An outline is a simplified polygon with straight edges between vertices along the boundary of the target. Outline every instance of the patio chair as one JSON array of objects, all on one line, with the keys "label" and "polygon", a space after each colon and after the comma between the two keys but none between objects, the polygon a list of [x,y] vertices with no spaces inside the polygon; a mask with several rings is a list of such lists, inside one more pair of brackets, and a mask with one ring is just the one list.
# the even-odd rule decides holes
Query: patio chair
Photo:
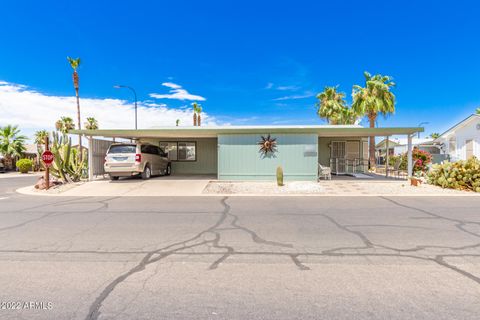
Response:
[{"label": "patio chair", "polygon": [[401,178],[401,174],[405,174],[406,177],[407,173],[407,170],[401,169],[400,168],[400,164],[401,166],[402,159],[398,158],[395,163],[393,168],[389,169],[389,173],[390,172],[397,178]]},{"label": "patio chair", "polygon": [[318,174],[319,180],[321,176],[322,177],[326,180],[331,180],[331,169],[332,168],[323,166],[320,164],[318,164]]}]

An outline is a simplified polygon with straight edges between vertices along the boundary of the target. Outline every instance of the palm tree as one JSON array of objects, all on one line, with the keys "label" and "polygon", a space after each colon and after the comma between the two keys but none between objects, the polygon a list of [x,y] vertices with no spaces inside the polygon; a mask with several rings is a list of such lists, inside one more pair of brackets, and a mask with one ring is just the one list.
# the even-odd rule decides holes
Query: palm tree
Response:
[{"label": "palm tree", "polygon": [[97,130],[99,128],[98,123],[98,121],[93,117],[87,117],[87,121],[84,124],[85,128],[88,130]]},{"label": "palm tree", "polygon": [[201,105],[198,105],[197,112],[198,110],[198,126],[201,126],[201,115],[202,109]]},{"label": "palm tree", "polygon": [[431,136],[430,137],[433,139],[437,139],[440,135],[439,133],[433,133],[429,135]]},{"label": "palm tree", "polygon": [[476,114],[479,114],[480,116],[480,107],[476,109]]},{"label": "palm tree", "polygon": [[[385,116],[395,112],[395,95],[389,90],[396,85],[389,76],[384,76],[379,74],[372,76],[367,72],[365,72],[365,88],[357,85],[353,86],[353,102],[352,107],[355,112],[360,115],[364,115],[368,117],[370,124],[370,128],[375,128],[375,122],[379,113]],[[370,135],[369,148],[369,160],[371,169],[375,166],[375,137]]]},{"label": "palm tree", "polygon": [[180,121],[180,119],[177,119],[176,121],[176,125],[178,128]]},{"label": "palm tree", "polygon": [[4,127],[0,127],[0,151],[5,157],[6,162],[8,167],[11,168],[12,166],[14,156],[15,157],[19,157],[23,154],[26,149],[25,146],[25,142],[28,138],[24,135],[20,135],[20,131],[17,126],[8,125]]},{"label": "palm tree", "polygon": [[324,91],[318,94],[316,98],[320,101],[316,104],[318,108],[317,113],[319,117],[324,118],[331,124],[354,124],[357,119],[357,116],[353,110],[347,107],[345,99],[345,93],[337,91],[337,87],[325,87]]},{"label": "palm tree", "polygon": [[[79,77],[77,71],[81,61],[80,58],[78,58],[74,59],[70,57],[66,57],[69,63],[73,70],[73,81],[76,97],[77,109],[77,113],[78,129],[81,130],[81,120],[80,112],[79,91]],[[79,145],[81,151],[82,149],[82,142],[81,135],[79,135]],[[80,151],[79,156],[80,162],[82,159],[82,151],[81,153]]]},{"label": "palm tree", "polygon": [[[197,114],[198,114],[201,112],[201,105],[196,102],[192,103],[194,113],[193,114],[193,125],[196,126],[197,126]],[[200,116],[198,115],[198,119]]]},{"label": "palm tree", "polygon": [[56,130],[61,132],[61,133],[65,135],[69,131],[74,129],[75,127],[73,119],[70,117],[61,117],[60,119],[56,121],[55,126]]}]

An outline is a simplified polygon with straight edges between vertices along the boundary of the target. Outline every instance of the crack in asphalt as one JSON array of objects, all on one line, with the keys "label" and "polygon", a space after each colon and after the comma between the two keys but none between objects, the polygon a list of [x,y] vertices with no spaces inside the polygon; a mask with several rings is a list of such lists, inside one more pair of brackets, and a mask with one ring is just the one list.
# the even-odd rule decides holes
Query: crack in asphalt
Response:
[{"label": "crack in asphalt", "polygon": [[[223,254],[209,266],[209,270],[214,270],[230,256],[236,254],[235,249],[230,246],[220,244],[221,238],[221,232],[227,230],[233,230],[242,231],[246,233],[251,237],[252,241],[258,244],[287,248],[293,248],[292,244],[283,243],[275,241],[267,240],[261,237],[254,231],[239,224],[239,217],[231,213],[231,206],[226,202],[228,197],[221,198],[221,203],[224,208],[218,219],[213,225],[190,238],[176,243],[163,248],[153,250],[147,253],[141,261],[134,267],[111,282],[100,294],[91,305],[86,320],[98,319],[101,313],[100,309],[103,303],[115,288],[129,277],[144,270],[150,264],[161,261],[167,257],[184,250],[190,249],[204,245],[209,245],[216,249],[225,250]],[[296,266],[301,270],[310,270],[307,266],[303,265],[298,258],[299,254],[288,254]],[[213,239],[208,240],[204,240],[198,243],[188,244],[200,239],[209,234],[214,235]],[[219,228],[229,220],[227,227]],[[194,253],[189,252],[186,254],[194,255]],[[174,246],[179,248],[172,249]]]}]

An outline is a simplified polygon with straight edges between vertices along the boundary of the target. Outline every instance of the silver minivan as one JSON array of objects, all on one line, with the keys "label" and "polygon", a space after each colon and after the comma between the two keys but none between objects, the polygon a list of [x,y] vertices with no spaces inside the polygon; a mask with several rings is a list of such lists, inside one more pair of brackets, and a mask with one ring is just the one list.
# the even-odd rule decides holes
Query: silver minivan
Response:
[{"label": "silver minivan", "polygon": [[106,154],[104,166],[105,172],[109,174],[111,180],[117,180],[121,177],[124,177],[136,175],[141,175],[142,179],[148,179],[153,175],[171,175],[171,164],[166,153],[159,147],[151,144],[143,143],[117,143],[110,146]]}]

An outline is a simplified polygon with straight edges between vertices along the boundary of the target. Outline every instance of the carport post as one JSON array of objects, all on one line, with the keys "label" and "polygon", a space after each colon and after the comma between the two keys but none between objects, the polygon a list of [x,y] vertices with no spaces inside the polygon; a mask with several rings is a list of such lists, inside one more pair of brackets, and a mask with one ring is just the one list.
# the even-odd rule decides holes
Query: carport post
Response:
[{"label": "carport post", "polygon": [[90,136],[88,138],[89,151],[88,149],[88,180],[91,181],[93,180],[93,142],[93,138],[94,137]]},{"label": "carport post", "polygon": [[411,177],[413,172],[413,168],[412,153],[412,135],[410,134],[408,134],[407,153],[407,171],[408,177]]},{"label": "carport post", "polygon": [[386,177],[390,176],[389,175],[389,136],[386,136],[386,142],[385,146],[386,150],[385,163],[385,167]]}]

